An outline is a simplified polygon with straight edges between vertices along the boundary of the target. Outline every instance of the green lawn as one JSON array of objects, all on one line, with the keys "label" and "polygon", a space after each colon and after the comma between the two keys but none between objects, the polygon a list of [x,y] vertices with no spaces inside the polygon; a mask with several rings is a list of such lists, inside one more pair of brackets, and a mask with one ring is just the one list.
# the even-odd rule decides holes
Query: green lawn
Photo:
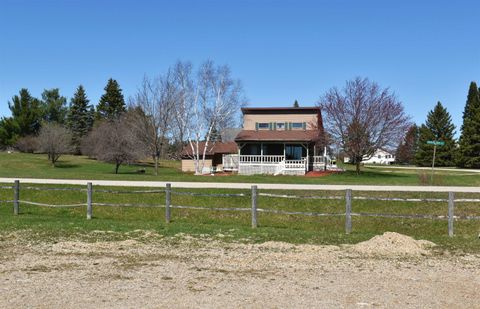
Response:
[{"label": "green lawn", "polygon": [[[226,176],[196,176],[190,173],[181,173],[179,161],[162,161],[159,175],[155,177],[152,165],[147,163],[120,167],[120,173],[116,176],[113,164],[107,164],[81,156],[62,156],[57,167],[51,167],[45,155],[16,153],[10,154],[0,151],[0,177],[86,179],[109,180],[177,181],[212,182],[278,183],[334,184],[359,184],[382,185],[429,185],[429,171],[404,170],[384,168],[372,168],[364,167],[361,175],[356,175],[352,166],[348,165],[346,172],[325,177],[313,178],[298,176],[269,176],[265,175],[245,176],[240,175]],[[436,171],[434,185],[471,186],[480,186],[480,175],[460,171]],[[138,169],[146,169],[145,174],[139,174]]]},{"label": "green lawn", "polygon": [[[374,218],[366,217],[353,217],[353,231],[347,236],[344,231],[345,216],[327,217],[312,217],[297,215],[284,215],[259,212],[258,217],[259,229],[250,229],[250,212],[179,209],[172,209],[172,223],[165,224],[164,208],[138,208],[94,206],[92,220],[86,220],[86,207],[67,209],[54,209],[20,204],[20,215],[14,217],[11,203],[0,202],[0,229],[3,234],[15,231],[27,231],[28,240],[55,241],[62,239],[80,239],[88,241],[126,239],[139,230],[151,230],[168,237],[181,233],[192,235],[204,235],[229,241],[239,241],[243,242],[284,241],[292,243],[337,244],[354,243],[368,239],[375,235],[388,231],[398,232],[419,239],[428,239],[438,244],[440,251],[445,250],[480,253],[480,240],[476,237],[480,231],[480,221],[455,221],[455,238],[447,237],[447,220]],[[419,203],[405,202],[353,200],[353,212],[447,215],[447,202],[425,202]],[[291,211],[335,213],[345,213],[345,200],[284,199],[261,196],[258,199],[258,208]],[[241,207],[247,209],[251,208],[249,190],[201,189],[173,189],[179,192],[216,193],[246,193],[245,197],[215,197],[172,195],[172,205],[180,205],[210,207]],[[21,200],[53,204],[62,204],[85,203],[86,195],[85,191],[40,191],[29,189],[23,184],[20,196]],[[126,203],[165,204],[165,193],[131,194],[118,194],[94,192],[93,201],[99,203]],[[353,196],[413,197],[446,198],[446,193],[360,192],[356,191]],[[455,211],[456,215],[473,215],[480,216],[480,203],[457,203]],[[331,196],[344,196],[345,192],[299,191],[281,191],[285,194]],[[13,194],[11,189],[0,189],[0,200],[11,200]],[[457,198],[480,198],[480,194],[457,194]],[[109,188],[115,190],[130,190],[133,188]],[[97,230],[110,232],[108,233],[90,233]],[[48,185],[34,185],[38,187],[53,187]],[[277,193],[279,191],[260,191]]]}]

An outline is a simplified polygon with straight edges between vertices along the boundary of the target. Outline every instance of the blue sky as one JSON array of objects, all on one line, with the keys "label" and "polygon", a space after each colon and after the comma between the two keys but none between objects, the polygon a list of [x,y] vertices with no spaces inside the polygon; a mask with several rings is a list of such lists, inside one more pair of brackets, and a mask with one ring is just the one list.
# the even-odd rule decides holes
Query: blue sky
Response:
[{"label": "blue sky", "polygon": [[108,78],[112,77],[118,80],[127,97],[134,93],[144,74],[154,75],[163,72],[177,60],[190,60],[196,65],[207,59],[230,66],[235,77],[241,79],[251,106],[290,106],[296,98],[302,106],[313,105],[329,87],[343,85],[346,80],[358,76],[367,77],[395,91],[404,104],[407,112],[417,124],[424,122],[427,113],[439,99],[452,115],[455,124],[459,127],[470,81],[480,81],[480,1],[379,1],[375,0],[299,1],[119,1],[108,0],[100,1],[47,1],[0,0],[0,115],[10,115],[7,103],[23,86],[30,89],[33,95],[39,96],[44,88],[59,87],[63,95],[71,97],[78,84],[83,84],[91,101],[97,103]]}]

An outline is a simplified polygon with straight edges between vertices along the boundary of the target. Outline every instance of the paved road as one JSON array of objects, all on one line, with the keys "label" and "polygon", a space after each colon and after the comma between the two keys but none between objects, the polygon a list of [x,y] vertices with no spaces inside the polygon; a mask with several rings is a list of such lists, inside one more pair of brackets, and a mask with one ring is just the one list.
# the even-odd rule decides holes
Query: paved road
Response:
[{"label": "paved road", "polygon": [[[287,184],[277,184],[261,183],[257,185],[259,189],[292,190],[341,190],[350,189],[360,191],[385,191],[418,192],[465,192],[480,193],[480,187],[419,186],[384,186],[362,185],[343,185]],[[164,187],[167,182],[163,181],[124,181],[102,180],[86,180],[64,179],[44,179],[22,178],[17,178],[21,183],[40,184],[57,184],[80,185],[85,185],[91,181],[93,185],[106,186],[151,187]],[[183,188],[212,188],[235,189],[249,189],[254,184],[250,183],[235,183],[195,182],[170,182],[172,187]],[[0,178],[0,183],[13,183],[16,178]]]}]

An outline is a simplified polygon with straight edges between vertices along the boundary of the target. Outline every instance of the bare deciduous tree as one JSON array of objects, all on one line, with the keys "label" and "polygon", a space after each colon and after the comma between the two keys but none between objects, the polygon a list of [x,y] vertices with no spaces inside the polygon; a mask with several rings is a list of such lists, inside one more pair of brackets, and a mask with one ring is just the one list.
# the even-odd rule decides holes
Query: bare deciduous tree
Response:
[{"label": "bare deciduous tree", "polygon": [[172,135],[174,138],[173,142],[176,144],[177,155],[181,155],[181,152],[185,144],[187,128],[191,127],[191,121],[181,118],[188,114],[188,109],[193,101],[191,97],[193,94],[193,84],[191,75],[192,73],[192,66],[190,62],[179,62],[174,65],[173,71],[177,92],[177,99],[174,107],[173,118]]},{"label": "bare deciduous tree", "polygon": [[356,165],[356,171],[360,174],[360,165],[363,158],[371,156],[379,148],[394,148],[403,136],[410,125],[409,118],[405,113],[402,103],[397,99],[396,95],[387,88],[382,90],[378,84],[367,79],[368,78],[358,78],[346,82],[344,89],[332,88],[319,100],[324,116],[324,121],[327,131]]},{"label": "bare deciduous tree", "polygon": [[[232,79],[230,70],[228,66],[215,66],[213,62],[207,61],[200,67],[196,76],[192,76],[192,66],[188,63],[177,63],[174,68],[175,75],[178,93],[178,97],[175,107],[177,126],[182,132],[191,148],[195,169],[195,174],[201,174],[205,164],[205,157],[207,149],[212,146],[211,136],[214,128],[219,131],[234,124],[240,109],[244,104],[243,92],[240,81]],[[206,141],[201,145],[199,142]]]},{"label": "bare deciduous tree", "polygon": [[48,154],[48,158],[54,167],[61,155],[73,152],[73,148],[71,144],[72,137],[70,132],[64,127],[58,124],[54,123],[44,123],[42,126],[37,139],[38,151]]},{"label": "bare deciduous tree", "polygon": [[86,141],[94,145],[90,155],[101,161],[115,164],[115,172],[117,175],[120,165],[126,163],[131,163],[137,160],[145,158],[145,151],[133,130],[128,120],[128,113],[117,120],[105,121],[91,131]]},{"label": "bare deciduous tree", "polygon": [[168,133],[172,126],[172,121],[174,117],[173,108],[176,98],[177,92],[173,77],[169,70],[164,76],[160,76],[156,78],[150,78],[145,76],[141,86],[132,100],[130,106],[133,110],[130,119],[131,124],[137,136],[143,143],[148,153],[150,153],[155,163],[155,175],[158,175],[158,171],[159,159],[168,142]]}]

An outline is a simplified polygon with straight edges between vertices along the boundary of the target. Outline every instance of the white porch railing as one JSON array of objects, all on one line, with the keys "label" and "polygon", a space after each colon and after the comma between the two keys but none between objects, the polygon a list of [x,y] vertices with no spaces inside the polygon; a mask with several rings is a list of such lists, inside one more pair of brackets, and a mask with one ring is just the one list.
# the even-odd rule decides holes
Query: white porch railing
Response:
[{"label": "white porch railing", "polygon": [[299,160],[285,160],[285,156],[281,155],[244,155],[228,154],[223,156],[223,169],[229,171],[237,171],[241,174],[272,174],[276,175],[281,174],[303,174],[308,170],[307,165],[307,158],[303,158]]},{"label": "white porch railing", "polygon": [[328,157],[326,158],[323,156],[313,156],[311,159],[310,163],[312,170],[316,171],[323,170],[325,169],[326,165],[325,163],[329,164],[328,161]]},{"label": "white porch railing", "polygon": [[239,163],[239,158],[238,154],[224,154],[222,158],[222,162],[223,170],[228,171],[238,171]]},{"label": "white porch railing", "polygon": [[285,169],[304,169],[305,171],[306,165],[306,160],[307,159],[303,158],[300,160],[285,160],[284,165],[285,163]]},{"label": "white porch railing", "polygon": [[237,171],[242,174],[289,174],[299,174],[311,170],[317,171],[332,168],[332,162],[329,156],[312,156],[308,158],[304,157],[299,160],[286,160],[283,155],[248,155],[226,154],[223,157],[223,169],[227,171]]},{"label": "white porch railing", "polygon": [[275,164],[280,162],[286,158],[282,155],[240,155],[239,163],[242,164]]},{"label": "white porch railing", "polygon": [[312,156],[312,163],[315,164],[324,164],[325,162],[325,157],[323,156]]}]

